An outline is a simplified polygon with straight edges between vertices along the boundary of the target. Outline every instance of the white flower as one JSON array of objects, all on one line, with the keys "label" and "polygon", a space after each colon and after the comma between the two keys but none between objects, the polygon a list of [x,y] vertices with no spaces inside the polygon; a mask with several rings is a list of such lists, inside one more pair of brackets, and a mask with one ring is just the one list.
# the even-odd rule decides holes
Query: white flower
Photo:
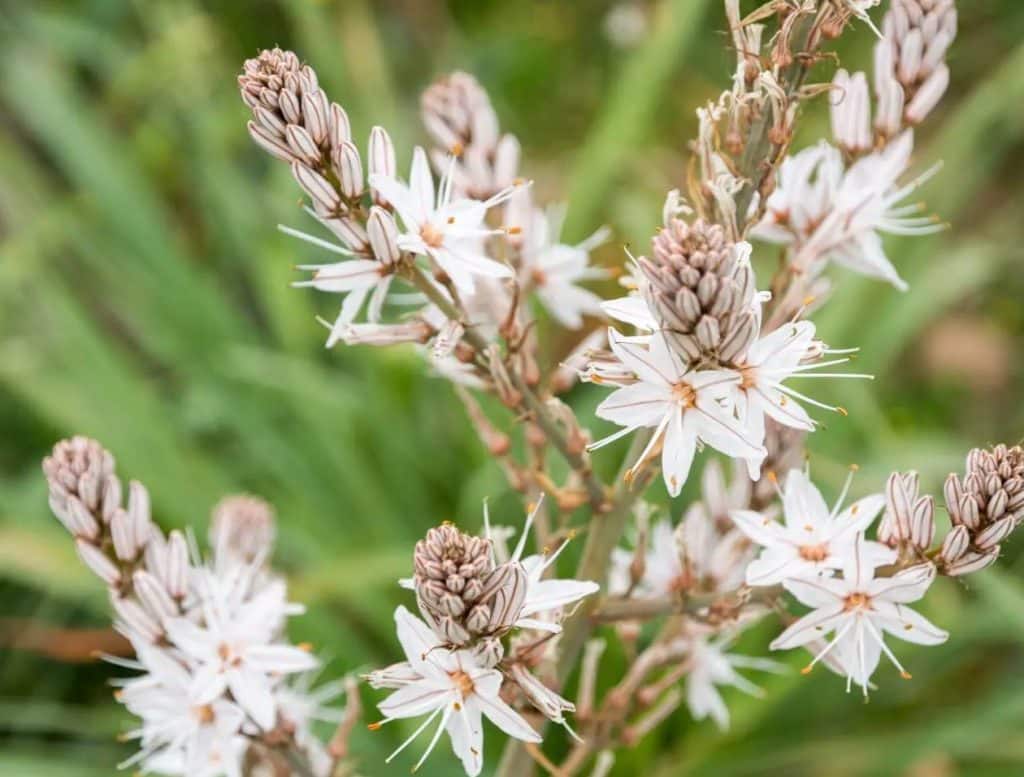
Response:
[{"label": "white flower", "polygon": [[314,722],[328,722],[336,725],[344,718],[344,711],[326,706],[342,695],[345,689],[345,680],[340,680],[324,684],[316,688],[312,687],[316,673],[306,673],[297,676],[294,681],[279,685],[274,692],[280,719],[287,729],[293,732],[294,740],[309,760],[315,774],[325,776],[330,774],[333,759],[313,730]]},{"label": "white flower", "polygon": [[321,291],[342,294],[344,298],[339,314],[334,323],[327,325],[330,331],[326,346],[331,347],[346,336],[347,332],[368,300],[367,321],[378,324],[395,272],[395,264],[400,254],[397,244],[397,229],[392,216],[378,206],[372,206],[368,224],[369,230],[368,240],[375,258],[356,258],[353,250],[285,226],[278,227],[282,232],[348,258],[336,263],[299,265],[297,269],[314,272],[310,280],[292,283],[296,287],[311,287]]},{"label": "white flower", "polygon": [[499,697],[503,677],[499,671],[480,666],[471,652],[463,650],[450,650],[438,645],[437,638],[428,626],[401,606],[395,612],[397,634],[410,668],[419,678],[400,687],[377,705],[385,718],[373,728],[393,720],[428,715],[426,719],[407,740],[388,757],[387,762],[392,760],[435,720],[440,719],[429,745],[413,770],[418,769],[436,745],[442,732],[447,730],[454,750],[469,777],[480,774],[483,762],[483,742],[482,717],[486,717],[506,734],[523,741],[537,743],[542,739],[522,717]]},{"label": "white flower", "polygon": [[194,668],[195,681],[211,699],[229,690],[237,703],[261,729],[268,730],[275,726],[277,711],[273,688],[280,676],[314,669],[318,661],[304,649],[276,642],[284,615],[292,610],[285,599],[283,583],[274,580],[245,601],[232,600],[233,586],[222,589],[209,584],[198,607],[203,623],[202,627],[184,617],[171,619],[166,622],[168,637]]},{"label": "white flower", "polygon": [[942,228],[933,218],[918,216],[920,205],[898,205],[934,172],[934,168],[905,186],[897,183],[908,167],[913,146],[913,133],[908,129],[882,149],[861,158],[844,172],[840,151],[826,143],[807,149],[784,161],[779,172],[779,186],[768,199],[766,217],[754,232],[755,236],[769,241],[794,244],[794,263],[801,268],[813,267],[829,260],[860,273],[887,281],[902,290],[908,288],[884,253],[880,232],[909,235],[930,233]]},{"label": "white flower", "polygon": [[743,458],[755,458],[765,455],[761,440],[752,438],[723,402],[740,379],[739,373],[723,370],[687,370],[659,332],[651,337],[649,349],[625,340],[612,330],[608,333],[610,346],[621,362],[635,374],[638,382],[617,389],[597,407],[596,414],[625,428],[593,444],[592,450],[643,427],[655,428],[651,441],[638,460],[642,463],[660,442],[663,448],[661,458],[664,481],[670,494],[677,497],[687,478],[698,444],[705,443],[728,455]]},{"label": "white flower", "polygon": [[795,243],[799,245],[811,237],[818,225],[822,224],[831,209],[844,172],[844,167],[840,150],[823,141],[786,158],[779,167],[778,184],[766,201],[766,215],[753,231],[753,236],[770,242],[786,244]]},{"label": "white flower", "polygon": [[[746,354],[744,364],[738,367],[742,379],[735,387],[734,400],[738,416],[753,439],[764,439],[766,415],[784,426],[811,431],[815,429],[815,423],[797,400],[832,411],[843,413],[842,409],[819,402],[785,385],[784,381],[792,377],[817,378],[871,378],[869,375],[849,373],[823,373],[819,369],[847,362],[847,357],[824,361],[804,361],[818,357],[821,353],[842,353],[822,349],[821,344],[815,340],[815,325],[807,320],[784,325],[755,341]],[[751,479],[757,479],[763,459],[747,459]]]},{"label": "white flower", "polygon": [[140,762],[144,769],[170,774],[237,775],[241,773],[240,753],[236,753],[234,745],[246,716],[238,706],[198,683],[186,667],[163,650],[143,643],[136,643],[138,662],[118,662],[127,666],[146,670],[145,674],[123,682],[117,696],[129,711],[141,719],[141,725],[127,737],[140,739],[141,750],[122,765],[121,769]]},{"label": "white flower", "polygon": [[[829,509],[818,490],[804,472],[795,469],[788,472],[782,497],[785,523],[781,524],[753,510],[734,510],[731,515],[739,529],[764,548],[760,556],[747,567],[746,580],[749,585],[765,586],[796,578],[813,578],[831,573],[847,564],[860,535],[870,524],[885,504],[883,494],[873,494],[857,501],[839,513],[846,487],[833,509]],[[861,550],[874,556],[888,550],[878,543],[868,542]]]},{"label": "white flower", "polygon": [[376,174],[370,176],[370,184],[392,204],[402,220],[405,232],[397,238],[400,249],[431,257],[459,288],[468,292],[474,288],[474,276],[509,277],[513,274],[511,268],[486,256],[483,250],[483,239],[503,231],[487,228],[484,219],[488,209],[505,201],[519,187],[514,185],[483,202],[469,199],[452,200],[452,185],[450,172],[441,179],[436,195],[429,163],[423,148],[417,147],[414,153],[409,183],[405,184],[387,176]]},{"label": "white flower", "polygon": [[701,720],[710,717],[722,731],[728,729],[730,718],[728,710],[717,686],[725,685],[736,688],[752,696],[759,697],[763,695],[761,689],[737,672],[736,668],[748,668],[771,672],[780,672],[781,665],[771,660],[726,653],[732,637],[713,639],[699,633],[692,638],[687,659],[690,668],[687,677],[686,695],[688,708],[694,719]]},{"label": "white flower", "polygon": [[[526,574],[526,592],[521,609],[513,625],[517,627],[560,633],[562,628],[556,620],[564,608],[600,590],[600,586],[595,582],[570,579],[558,579],[544,578],[545,574],[568,544],[568,539],[551,554],[535,554],[522,559],[527,538],[535,517],[542,504],[541,499],[528,515],[524,528],[509,561],[520,564]],[[485,506],[485,517],[486,537],[491,538],[489,519]]]},{"label": "white flower", "polygon": [[948,634],[905,605],[922,598],[934,579],[936,572],[934,565],[927,563],[902,570],[891,577],[875,578],[875,567],[896,562],[897,552],[889,549],[869,551],[860,537],[845,560],[842,578],[822,578],[810,580],[786,580],[783,585],[800,601],[813,609],[789,627],[771,644],[772,650],[788,649],[804,645],[830,632],[835,635],[805,669],[805,673],[832,651],[836,651],[847,674],[847,691],[855,682],[867,696],[870,679],[884,652],[906,680],[910,677],[884,641],[884,634],[921,645],[936,645],[946,641]]},{"label": "white flower", "polygon": [[601,315],[601,298],[595,293],[577,285],[580,281],[606,277],[606,272],[589,266],[589,252],[606,241],[611,231],[605,228],[600,229],[584,241],[573,246],[558,242],[562,213],[551,209],[547,212],[531,208],[521,250],[522,282],[525,287],[533,288],[546,309],[564,326],[571,329],[579,329],[583,323],[583,315]]}]

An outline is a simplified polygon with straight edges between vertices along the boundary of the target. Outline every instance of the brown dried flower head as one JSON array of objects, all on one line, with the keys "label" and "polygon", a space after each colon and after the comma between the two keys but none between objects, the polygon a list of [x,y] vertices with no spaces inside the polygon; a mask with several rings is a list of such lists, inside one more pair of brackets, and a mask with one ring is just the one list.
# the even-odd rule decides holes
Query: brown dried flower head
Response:
[{"label": "brown dried flower head", "polygon": [[989,449],[973,449],[968,453],[964,478],[950,474],[945,483],[944,496],[953,527],[943,544],[940,555],[941,567],[947,575],[962,575],[985,568],[999,556],[999,544],[1024,520],[1024,449],[1019,446],[1008,447],[1001,444]]},{"label": "brown dried flower head", "polygon": [[674,217],[652,240],[652,258],[641,258],[639,262],[644,281],[644,293],[650,309],[670,337],[671,342],[689,362],[703,361],[713,364],[733,364],[744,354],[757,335],[757,315],[752,303],[756,290],[753,272],[738,245],[729,240],[722,226],[699,219],[691,224]]}]

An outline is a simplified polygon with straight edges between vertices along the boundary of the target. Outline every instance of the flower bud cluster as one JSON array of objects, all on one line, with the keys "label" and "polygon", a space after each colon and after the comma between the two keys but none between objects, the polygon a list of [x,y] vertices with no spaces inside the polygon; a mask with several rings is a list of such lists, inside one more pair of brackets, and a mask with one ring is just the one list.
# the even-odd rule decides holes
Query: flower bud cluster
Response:
[{"label": "flower bud cluster", "polygon": [[108,587],[112,605],[125,632],[148,643],[158,643],[166,638],[164,619],[180,615],[183,600],[189,592],[189,564],[187,544],[181,532],[173,530],[167,538],[151,520],[149,495],[144,486],[134,480],[129,484],[127,505],[122,507],[122,485],[115,472],[115,461],[112,455],[94,440],[80,436],[58,442],[42,465],[48,482],[50,509],[72,534],[80,558]]},{"label": "flower bud cluster", "polygon": [[457,70],[436,80],[421,96],[421,110],[424,126],[437,147],[431,151],[431,159],[438,172],[444,172],[449,165],[453,166],[452,184],[457,192],[475,199],[486,200],[511,185],[517,175],[520,153],[519,142],[513,134],[500,134],[498,119],[487,93],[473,76]]},{"label": "flower bud cluster", "polygon": [[691,225],[679,218],[671,218],[652,241],[652,256],[639,259],[640,272],[644,278],[643,293],[649,308],[674,346],[689,362],[728,365],[739,359],[758,335],[759,323],[754,274],[748,260],[749,246],[728,240],[723,226],[697,219]]},{"label": "flower bud cluster", "polygon": [[414,553],[414,572],[415,588],[420,609],[435,633],[450,644],[462,646],[481,638],[500,636],[511,628],[519,616],[526,593],[526,573],[516,560],[496,566],[490,541],[463,533],[453,525],[445,524],[428,531],[426,537],[417,543]]},{"label": "flower bud cluster", "polygon": [[[269,154],[290,164],[293,177],[310,199],[318,217],[351,252],[390,264],[397,260],[397,229],[389,213],[385,210],[367,215],[364,208],[367,175],[377,174],[393,177],[396,172],[395,149],[388,133],[380,126],[371,130],[365,167],[361,155],[352,138],[350,122],[343,107],[329,100],[319,83],[313,67],[302,64],[295,53],[275,48],[246,61],[238,80],[242,98],[254,114],[247,127],[253,140]],[[386,204],[376,192],[370,192],[378,205]]]},{"label": "flower bud cluster", "polygon": [[878,528],[877,539],[890,547],[900,549],[910,549],[917,552],[923,552],[929,549],[934,539],[935,532],[934,511],[934,498],[927,495],[919,496],[919,478],[917,472],[899,473],[891,473],[886,486],[886,509]]},{"label": "flower bud cluster", "polygon": [[953,527],[943,542],[938,561],[943,573],[952,576],[964,575],[983,569],[995,561],[1000,551],[1000,545],[1017,527],[1024,518],[1024,449],[1019,446],[1008,447],[1001,444],[989,449],[973,449],[968,454],[963,478],[955,474],[949,474],[944,487],[945,502]]},{"label": "flower bud cluster", "polygon": [[882,23],[883,36],[875,48],[875,88],[879,101],[875,127],[885,137],[893,137],[903,126],[920,124],[932,110],[948,88],[950,73],[944,58],[957,33],[957,11],[953,0],[895,0]]},{"label": "flower bud cluster", "polygon": [[308,693],[308,684],[285,685],[284,676],[314,669],[319,664],[306,647],[289,645],[283,633],[287,617],[301,610],[287,601],[284,581],[266,571],[275,533],[273,511],[264,501],[248,496],[227,497],[216,507],[211,528],[212,559],[207,565],[191,557],[185,537],[179,530],[166,535],[151,520],[149,495],[141,483],[130,482],[127,508],[123,505],[113,456],[94,440],[78,436],[58,443],[43,463],[53,512],[73,535],[82,561],[108,585],[117,630],[130,641],[137,660],[119,663],[143,673],[120,681],[116,698],[141,720],[130,738],[140,738],[140,751],[126,763],[139,764],[141,771],[183,776],[194,774],[239,774],[246,759],[259,757],[260,738],[276,731],[278,745],[288,742],[309,765],[305,773],[326,777],[333,764],[310,730],[311,719],[321,715],[320,704],[336,694],[329,690]]}]

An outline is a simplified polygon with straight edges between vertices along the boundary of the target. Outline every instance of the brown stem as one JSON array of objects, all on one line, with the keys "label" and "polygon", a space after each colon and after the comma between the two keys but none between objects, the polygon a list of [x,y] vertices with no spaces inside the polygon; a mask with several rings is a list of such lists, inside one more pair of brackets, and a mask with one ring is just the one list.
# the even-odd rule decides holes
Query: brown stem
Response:
[{"label": "brown stem", "polygon": [[[778,118],[771,106],[766,106],[764,111],[752,125],[745,143],[739,166],[739,173],[744,182],[735,199],[738,227],[741,234],[758,221],[763,212],[765,196],[764,189],[784,155],[789,140],[783,143],[772,142],[771,131]],[[817,16],[804,18],[797,23],[793,37],[796,43],[792,62],[779,73],[778,82],[787,95],[787,103],[793,100],[802,86],[814,60],[814,51],[820,37],[819,25],[828,4],[824,4]],[[755,192],[762,195],[757,210],[752,216],[748,215]]]},{"label": "brown stem", "polygon": [[[573,470],[579,474],[595,512],[601,513],[608,511],[608,499],[606,487],[593,472],[585,453],[576,447],[551,413],[543,401],[514,368],[509,371],[509,376],[515,388],[521,395],[521,411],[530,413],[537,424]],[[414,285],[443,313],[452,320],[466,324],[464,317],[452,302],[430,281],[419,267],[409,263],[405,269],[405,277]],[[467,343],[479,354],[486,354],[492,346],[472,325],[467,325],[463,336]]]}]

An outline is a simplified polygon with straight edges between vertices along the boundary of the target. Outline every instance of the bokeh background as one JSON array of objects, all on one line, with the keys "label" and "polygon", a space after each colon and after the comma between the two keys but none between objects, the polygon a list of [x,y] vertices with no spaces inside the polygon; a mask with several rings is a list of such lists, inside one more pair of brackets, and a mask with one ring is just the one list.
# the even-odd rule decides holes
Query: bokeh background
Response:
[{"label": "bokeh background", "polygon": [[[107,680],[119,671],[91,659],[92,650],[113,645],[102,586],[81,567],[64,532],[48,514],[39,461],[56,439],[77,432],[99,437],[117,456],[121,474],[147,483],[161,524],[205,528],[210,507],[225,493],[247,490],[271,499],[280,513],[280,562],[311,612],[294,622],[294,636],[314,642],[329,658],[328,676],[397,659],[390,618],[415,538],[442,518],[477,526],[483,496],[505,523],[520,520],[518,504],[480,448],[445,382],[429,376],[411,350],[325,349],[315,313],[334,314],[335,299],[289,288],[295,265],[316,255],[273,229],[280,222],[306,227],[288,171],[250,144],[234,82],[241,60],[268,45],[290,46],[316,67],[328,94],[347,107],[358,137],[380,122],[395,135],[404,169],[412,142],[422,142],[417,96],[434,76],[454,68],[470,70],[487,86],[503,122],[524,143],[524,169],[545,199],[570,199],[568,237],[578,239],[603,222],[614,227],[617,242],[599,252],[599,263],[620,264],[624,242],[642,251],[658,219],[664,190],[682,183],[695,106],[723,89],[731,69],[719,1],[364,0],[261,2],[126,0],[9,1],[0,5],[4,73],[0,84],[0,777],[109,775],[131,749],[114,738],[131,723],[112,699]],[[887,241],[910,293],[840,275],[839,292],[816,319],[829,342],[863,347],[858,367],[878,379],[821,388],[851,410],[810,439],[812,471],[834,494],[850,462],[861,465],[854,491],[878,490],[891,468],[917,468],[932,493],[971,445],[1019,441],[1024,431],[1022,222],[1024,155],[1024,5],[1017,0],[963,0],[950,95],[918,135],[917,170],[943,158],[946,167],[922,195],[952,229],[929,238]],[[884,666],[869,704],[827,672],[763,678],[763,700],[725,692],[735,719],[729,734],[679,713],[655,735],[620,757],[616,775],[900,775],[924,777],[1024,774],[1024,564],[1016,541],[999,566],[962,584],[939,581],[925,611],[953,635],[940,650],[899,645],[916,678],[908,683]],[[354,741],[367,775],[384,774],[382,757],[409,730],[396,726]],[[847,68],[869,68],[872,36],[862,27],[839,46]],[[807,111],[801,143],[827,132],[827,114],[820,105]],[[454,775],[456,764],[442,746],[422,773]],[[774,624],[744,635],[743,651],[764,652]],[[571,396],[585,420],[602,392],[584,386]],[[612,472],[622,448],[598,453],[598,465]],[[488,769],[496,762],[500,740],[488,739]],[[556,354],[572,337],[552,331]],[[758,259],[769,269],[775,254],[762,246]],[[605,671],[612,680],[619,658],[612,652]]]}]

